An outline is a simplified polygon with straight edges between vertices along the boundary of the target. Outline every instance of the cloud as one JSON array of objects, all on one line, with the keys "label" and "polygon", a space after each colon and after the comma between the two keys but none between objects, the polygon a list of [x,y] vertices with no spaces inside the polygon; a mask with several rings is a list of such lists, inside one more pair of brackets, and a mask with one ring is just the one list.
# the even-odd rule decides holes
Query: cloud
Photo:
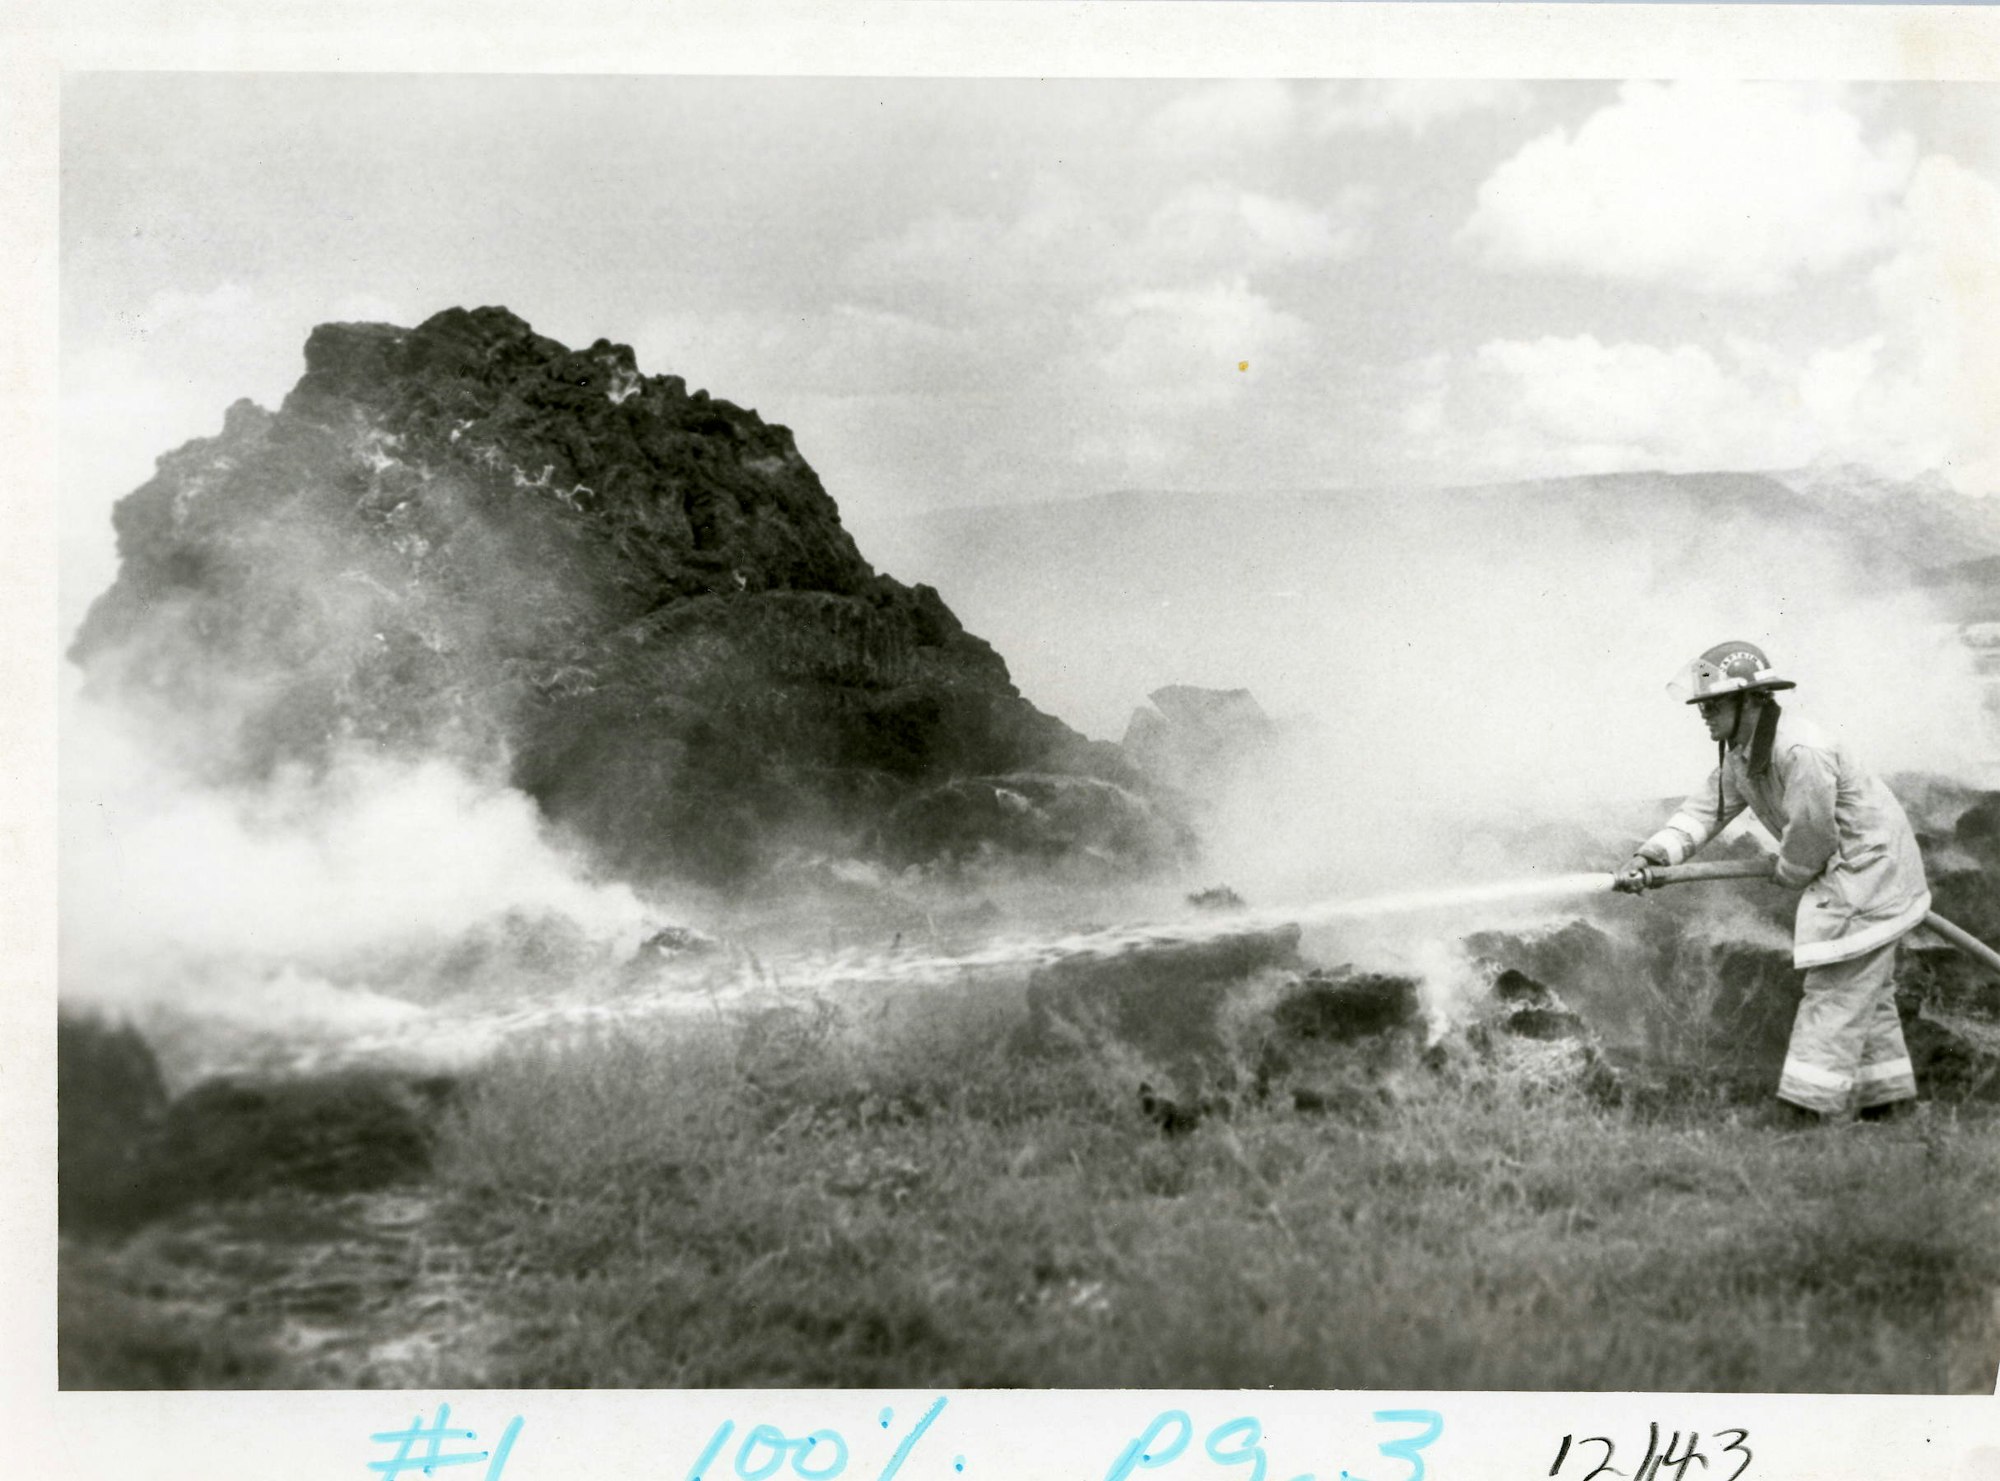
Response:
[{"label": "cloud", "polygon": [[742,405],[763,405],[781,414],[796,394],[863,397],[890,394],[924,397],[981,383],[978,349],[965,332],[934,324],[916,315],[847,302],[836,302],[804,312],[777,307],[735,308],[710,313],[682,312],[649,319],[632,337],[641,371],[650,374],[668,372],[682,376],[692,388],[705,388]]},{"label": "cloud", "polygon": [[785,423],[856,529],[896,507],[978,493],[1031,498],[1138,481],[1221,482],[1240,476],[1250,449],[1265,458],[1304,428],[1297,400],[1322,369],[1323,350],[1303,317],[1240,274],[1179,279],[1165,286],[1025,298],[1013,314],[991,310],[963,328],[850,304],[807,315],[771,310],[657,318],[633,339],[643,371],[671,371]]},{"label": "cloud", "polygon": [[1344,133],[1380,134],[1402,131],[1420,137],[1434,127],[1480,113],[1498,112],[1519,114],[1532,105],[1532,93],[1524,83],[1508,80],[1391,79],[1329,84],[1309,107],[1311,132],[1322,137]]},{"label": "cloud", "polygon": [[1310,377],[1324,377],[1328,356],[1306,330],[1307,307],[1328,276],[1314,271],[1363,251],[1380,201],[1364,188],[1334,184],[1317,199],[1225,181],[1135,168],[1107,181],[1048,169],[1012,182],[972,208],[935,210],[895,225],[826,270],[834,305],[739,304],[721,312],[680,309],[655,319],[632,339],[643,367],[668,369],[790,424],[830,490],[861,523],[898,502],[1035,497],[1136,481],[1237,481],[1283,446],[1296,465],[1304,429],[1328,423],[1296,415]]},{"label": "cloud", "polygon": [[1107,339],[1094,361],[1106,395],[1127,402],[1135,396],[1187,405],[1210,405],[1230,400],[1250,384],[1242,363],[1260,369],[1309,341],[1310,329],[1304,321],[1282,309],[1239,279],[1192,288],[1123,294],[1100,303],[1095,316]]},{"label": "cloud", "polygon": [[1498,341],[1482,346],[1476,356],[1477,370],[1506,382],[1511,394],[1510,421],[1568,449],[1570,458],[1585,467],[1732,466],[1745,456],[1761,458],[1760,417],[1743,426],[1735,412],[1745,399],[1745,381],[1724,368],[1708,350],[1688,343],[1665,348],[1642,344],[1601,344],[1591,335],[1564,338],[1549,336],[1530,342]]},{"label": "cloud", "polygon": [[1456,363],[1429,357],[1408,371],[1414,386],[1404,426],[1442,429],[1441,446],[1462,477],[1489,478],[1652,469],[1681,470],[1792,466],[1803,445],[1781,381],[1743,352],[1723,358],[1698,345],[1606,344],[1587,334],[1490,341]]},{"label": "cloud", "polygon": [[1485,181],[1459,240],[1495,268],[1566,271],[1617,280],[1670,284],[1723,294],[1768,294],[1888,248],[1894,238],[1897,200],[1911,177],[1915,145],[1903,134],[1873,144],[1863,138],[1861,121],[1826,90],[1769,84],[1713,83],[1630,83],[1615,103],[1590,116],[1574,132],[1558,129],[1529,142]]},{"label": "cloud", "polygon": [[1342,191],[1330,209],[1320,209],[1302,203],[1212,183],[1191,186],[1176,193],[1153,212],[1126,255],[1156,277],[1163,269],[1230,269],[1249,273],[1277,266],[1350,258],[1359,251],[1365,236],[1364,218],[1372,196],[1355,186]]},{"label": "cloud", "polygon": [[910,302],[912,287],[947,290],[935,303],[940,317],[1016,316],[1024,305],[1099,295],[1123,286],[1185,287],[1223,275],[1253,273],[1351,257],[1361,250],[1376,200],[1366,188],[1345,186],[1323,205],[1216,182],[1193,183],[1160,197],[1146,194],[1130,207],[1061,178],[1043,178],[1013,215],[937,213],[857,252],[845,272],[857,292],[899,303]]},{"label": "cloud", "polygon": [[[1322,368],[1303,314],[1286,299],[1312,293],[1304,270],[1352,258],[1364,248],[1377,199],[1365,189],[1347,186],[1321,204],[1214,180],[1088,191],[1066,176],[1040,176],[1008,211],[934,213],[857,252],[840,270],[857,301],[833,316],[738,312],[722,323],[678,319],[640,338],[676,368],[762,397],[781,389],[801,431],[806,421],[789,392],[848,395],[872,417],[887,413],[879,398],[896,393],[960,399],[940,415],[977,423],[987,437],[1018,428],[1027,445],[1008,449],[1002,475],[954,450],[947,470],[930,439],[919,436],[926,485],[1046,489],[1053,482],[1213,478],[1216,458],[1255,422],[1267,449],[1304,377]],[[840,475],[838,456],[823,472],[837,490],[883,485],[883,470],[873,458]],[[1201,411],[1237,407],[1227,429],[1201,423]]]},{"label": "cloud", "polygon": [[938,289],[950,304],[975,311],[1028,290],[1052,294],[1087,289],[1121,271],[1120,236],[1105,204],[1067,176],[1043,173],[1033,181],[1024,200],[1011,212],[931,214],[859,249],[844,266],[843,277],[856,288],[906,303],[913,289]]},{"label": "cloud", "polygon": [[1275,148],[1293,137],[1299,122],[1299,104],[1294,90],[1284,82],[1265,80],[1240,80],[1209,84],[1166,105],[1153,115],[1143,130],[1157,152],[1176,159],[1213,158],[1240,152]]},{"label": "cloud", "polygon": [[2000,494],[2000,340],[1990,328],[2000,322],[2000,186],[1945,156],[1921,161],[1888,219],[1885,243],[1892,251],[1865,280],[1875,319],[1864,334],[1817,345],[1791,346],[1745,334],[1724,335],[1718,344],[1602,342],[1592,334],[1492,340],[1465,354],[1436,353],[1411,360],[1402,370],[1401,432],[1412,459],[1448,481],[1568,472],[1790,468],[1821,460],[1862,463],[1903,479],[1935,469],[1966,493]]},{"label": "cloud", "polygon": [[2000,186],[1946,156],[1931,156],[1919,165],[1899,216],[1896,252],[1870,279],[1884,321],[1883,356],[1893,367],[1884,388],[1858,386],[1830,406],[1832,414],[1884,438],[1901,431],[1914,455],[1940,466],[1961,487],[2000,494],[2000,333]]},{"label": "cloud", "polygon": [[244,284],[225,280],[206,292],[197,293],[180,289],[156,291],[137,311],[118,316],[120,325],[131,338],[144,341],[165,332],[222,334],[255,320],[261,307],[256,294]]},{"label": "cloud", "polygon": [[1327,82],[1302,85],[1266,80],[1244,80],[1209,84],[1174,100],[1147,119],[1145,133],[1157,151],[1178,160],[1197,159],[1210,161],[1274,151],[1305,137],[1324,138],[1341,134],[1406,134],[1420,137],[1433,128],[1480,113],[1525,111],[1533,101],[1528,86],[1513,80],[1393,79]]}]

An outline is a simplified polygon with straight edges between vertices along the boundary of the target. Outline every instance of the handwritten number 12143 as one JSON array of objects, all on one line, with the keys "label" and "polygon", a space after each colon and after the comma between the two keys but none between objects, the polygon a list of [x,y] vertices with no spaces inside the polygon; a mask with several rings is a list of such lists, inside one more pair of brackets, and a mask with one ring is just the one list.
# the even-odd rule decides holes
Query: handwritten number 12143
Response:
[{"label": "handwritten number 12143", "polygon": [[[1689,1431],[1685,1450],[1679,1450],[1682,1438],[1681,1431],[1672,1432],[1663,1452],[1660,1447],[1658,1423],[1649,1424],[1648,1445],[1630,1481],[1657,1481],[1663,1467],[1673,1468],[1675,1481],[1684,1481],[1689,1462],[1699,1460],[1706,1472],[1710,1458],[1699,1451],[1700,1433]],[[1624,1477],[1627,1473],[1611,1465],[1616,1446],[1609,1437],[1595,1436],[1579,1440],[1567,1433],[1562,1440],[1547,1476],[1559,1477],[1575,1449],[1579,1461],[1568,1481],[1593,1481],[1601,1475]],[[1716,1432],[1715,1438],[1734,1437],[1717,1453],[1717,1457],[1734,1454],[1740,1458],[1731,1474],[1716,1481],[1736,1481],[1748,1468],[1753,1453],[1747,1448],[1748,1431],[1730,1428]],[[1602,1447],[1597,1465],[1587,1471],[1580,1469],[1585,1447]]]}]

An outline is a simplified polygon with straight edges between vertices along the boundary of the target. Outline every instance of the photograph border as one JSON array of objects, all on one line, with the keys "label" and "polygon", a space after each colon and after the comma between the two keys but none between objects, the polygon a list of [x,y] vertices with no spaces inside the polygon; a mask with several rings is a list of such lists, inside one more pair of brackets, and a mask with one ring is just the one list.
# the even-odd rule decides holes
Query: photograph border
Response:
[{"label": "photograph border", "polygon": [[[369,1438],[450,1404],[464,1423],[497,1437],[511,1416],[524,1420],[507,1481],[574,1475],[681,1478],[718,1422],[860,1432],[886,1407],[911,1418],[939,1395],[919,1393],[735,1393],[75,1394],[55,1391],[54,1021],[56,688],[57,162],[61,79],[66,72],[138,70],[997,77],[1721,77],[2000,82],[2000,13],[1986,6],[1227,3],[1223,0],[985,0],[690,3],[339,0],[292,9],[210,0],[69,4],[12,5],[0,59],[0,127],[10,202],[0,224],[0,436],[10,453],[0,571],[0,778],[0,959],[9,989],[0,1000],[0,1089],[8,1131],[0,1155],[13,1195],[4,1203],[6,1407],[17,1431],[16,1474],[47,1477],[353,1478],[382,1455]],[[1382,1413],[1437,1409],[1448,1425],[1427,1470],[1435,1478],[1546,1476],[1553,1443],[1567,1432],[1644,1436],[1647,1426],[1753,1430],[1761,1456],[1751,1478],[1880,1475],[1972,1481],[2000,1478],[2000,1398],[1568,1394],[1158,1394],[952,1393],[946,1449],[972,1478],[1099,1477],[1152,1413],[1184,1407],[1207,1427],[1239,1415],[1260,1417],[1281,1476],[1328,1459],[1279,1454],[1283,1434],[1352,1434],[1342,1465],[1373,1481],[1401,1481],[1401,1461],[1380,1458],[1370,1427]],[[951,1475],[934,1455],[924,1476]]]}]

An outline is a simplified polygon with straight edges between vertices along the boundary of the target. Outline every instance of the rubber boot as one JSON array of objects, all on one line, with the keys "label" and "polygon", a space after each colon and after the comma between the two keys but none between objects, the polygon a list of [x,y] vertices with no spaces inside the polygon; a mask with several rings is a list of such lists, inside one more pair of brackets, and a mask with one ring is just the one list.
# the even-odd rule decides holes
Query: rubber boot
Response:
[{"label": "rubber boot", "polygon": [[1918,1101],[1913,1098],[1906,1098],[1896,1101],[1865,1107],[1858,1112],[1858,1119],[1864,1123],[1889,1124],[1908,1121],[1917,1114]]},{"label": "rubber boot", "polygon": [[1827,1124],[1828,1118],[1817,1112],[1781,1099],[1774,1099],[1763,1106],[1752,1120],[1752,1124],[1768,1129],[1780,1131],[1796,1131],[1814,1128]]}]

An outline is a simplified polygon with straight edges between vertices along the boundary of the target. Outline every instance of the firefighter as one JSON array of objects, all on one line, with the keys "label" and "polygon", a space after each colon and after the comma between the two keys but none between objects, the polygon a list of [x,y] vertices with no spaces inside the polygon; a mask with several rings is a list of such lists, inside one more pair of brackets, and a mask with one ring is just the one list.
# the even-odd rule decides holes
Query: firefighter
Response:
[{"label": "firefighter", "polygon": [[1614,879],[1614,888],[1638,893],[1647,867],[1682,863],[1748,807],[1779,842],[1776,882],[1801,891],[1794,933],[1794,964],[1805,971],[1804,995],[1797,1012],[1777,1093],[1792,1120],[1887,1119],[1916,1098],[1916,1087],[1894,1000],[1894,969],[1899,939],[1923,922],[1931,903],[1918,846],[1902,807],[1883,784],[1860,766],[1846,746],[1783,711],[1774,695],[1797,686],[1777,673],[1761,649],[1747,642],[1726,642],[1699,655],[1668,688],[1676,697],[1698,708],[1719,751],[1715,772],[1633,856]]}]

